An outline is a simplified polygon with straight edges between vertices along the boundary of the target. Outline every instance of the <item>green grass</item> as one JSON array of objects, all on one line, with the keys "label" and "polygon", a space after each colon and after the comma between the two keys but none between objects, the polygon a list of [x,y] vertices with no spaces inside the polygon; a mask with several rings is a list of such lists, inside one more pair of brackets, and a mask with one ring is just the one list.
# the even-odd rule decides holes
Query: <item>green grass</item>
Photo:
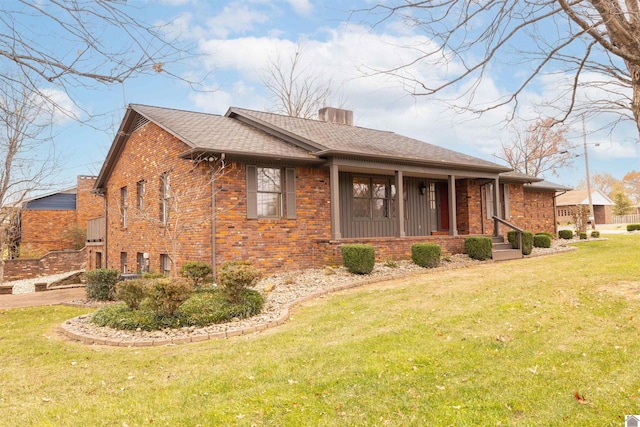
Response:
[{"label": "green grass", "polygon": [[11,426],[145,425],[330,426],[356,425],[431,426],[564,426],[568,425],[623,426],[625,414],[640,413],[640,335],[636,313],[640,295],[639,236],[610,236],[608,241],[581,242],[578,251],[553,256],[490,264],[456,271],[428,271],[423,276],[355,289],[312,301],[295,310],[290,323],[257,335],[178,346],[146,348],[117,348],[85,345],[64,340],[54,331],[61,321],[90,311],[62,306],[0,311],[0,424]]}]

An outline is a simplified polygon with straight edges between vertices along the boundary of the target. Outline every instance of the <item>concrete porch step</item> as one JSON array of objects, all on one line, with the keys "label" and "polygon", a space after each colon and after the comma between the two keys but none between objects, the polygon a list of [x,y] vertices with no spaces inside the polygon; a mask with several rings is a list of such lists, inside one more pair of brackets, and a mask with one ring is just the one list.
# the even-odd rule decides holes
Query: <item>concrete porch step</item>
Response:
[{"label": "concrete porch step", "polygon": [[494,248],[492,252],[492,257],[494,261],[502,261],[506,260],[519,259],[523,257],[522,253],[520,249],[496,249]]},{"label": "concrete porch step", "polygon": [[513,249],[511,244],[509,243],[493,243],[493,250],[502,250]]}]

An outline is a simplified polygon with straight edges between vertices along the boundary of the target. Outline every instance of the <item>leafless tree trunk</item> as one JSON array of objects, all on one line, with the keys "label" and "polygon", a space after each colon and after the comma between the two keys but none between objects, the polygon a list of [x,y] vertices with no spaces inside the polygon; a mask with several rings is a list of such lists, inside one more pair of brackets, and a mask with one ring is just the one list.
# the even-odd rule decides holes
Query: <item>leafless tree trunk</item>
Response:
[{"label": "leafless tree trunk", "polygon": [[[367,13],[376,15],[377,25],[397,18],[413,29],[419,29],[432,42],[403,47],[415,51],[415,60],[392,69],[374,71],[400,77],[415,95],[433,95],[454,87],[466,87],[467,103],[461,106],[466,111],[481,113],[509,104],[515,112],[525,89],[531,86],[539,75],[552,73],[568,75],[572,80],[566,88],[558,87],[553,98],[546,101],[555,105],[559,111],[556,119],[563,122],[572,114],[598,114],[603,111],[619,114],[612,126],[621,120],[632,119],[640,132],[640,2],[636,0],[488,0],[484,1],[450,0],[429,1],[415,0],[392,0],[367,9]],[[483,78],[493,73],[493,66],[505,63],[518,63],[518,74],[510,76],[515,85],[502,99],[489,99],[474,96]],[[416,73],[417,66],[435,64],[447,65],[447,75],[442,78],[425,78]],[[593,80],[592,75],[599,75],[599,79]],[[580,103],[581,96],[588,99]]]},{"label": "leafless tree trunk", "polygon": [[569,151],[569,143],[565,137],[567,130],[565,126],[561,125],[553,126],[555,120],[549,119],[542,119],[527,128],[524,132],[512,125],[514,138],[512,142],[502,144],[502,151],[495,156],[504,161],[518,172],[537,177],[542,176],[548,172],[555,175],[559,169],[571,165],[572,157]]},{"label": "leafless tree trunk", "polygon": [[[189,54],[189,48],[168,37],[160,24],[150,24],[135,16],[144,16],[144,9],[124,1],[102,0],[64,0],[47,2],[20,0],[0,3],[0,66],[4,70],[0,75],[0,83],[33,92],[44,98],[74,119],[79,119],[67,108],[63,108],[52,93],[62,90],[72,101],[76,100],[75,88],[90,88],[97,84],[118,84],[143,73],[160,73],[176,77],[171,66]],[[76,101],[74,106],[83,109]]]},{"label": "leafless tree trunk", "polygon": [[51,123],[53,112],[40,97],[23,87],[17,89],[0,84],[0,260],[0,284],[4,277],[4,256],[9,244],[15,237],[15,226],[21,204],[32,192],[49,189],[56,169],[56,162],[54,146],[50,135],[42,137]]},{"label": "leafless tree trunk", "polygon": [[274,58],[271,57],[263,75],[263,83],[269,93],[272,102],[271,111],[294,117],[309,118],[316,118],[319,110],[325,106],[331,94],[331,79],[326,79],[320,70],[312,68],[311,65],[305,63],[303,46],[298,45],[293,56],[284,61],[279,54]]}]

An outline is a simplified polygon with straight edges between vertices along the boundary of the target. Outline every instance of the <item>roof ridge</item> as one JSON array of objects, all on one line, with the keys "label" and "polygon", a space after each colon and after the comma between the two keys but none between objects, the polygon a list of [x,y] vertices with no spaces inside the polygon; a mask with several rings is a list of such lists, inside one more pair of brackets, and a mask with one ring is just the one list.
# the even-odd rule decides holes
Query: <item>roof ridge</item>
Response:
[{"label": "roof ridge", "polygon": [[137,106],[138,107],[144,107],[155,108],[170,111],[175,111],[194,114],[200,114],[209,116],[222,117],[226,117],[222,114],[220,114],[205,112],[189,110],[176,108],[165,107],[154,105],[131,103],[130,102],[129,107],[135,110]]}]

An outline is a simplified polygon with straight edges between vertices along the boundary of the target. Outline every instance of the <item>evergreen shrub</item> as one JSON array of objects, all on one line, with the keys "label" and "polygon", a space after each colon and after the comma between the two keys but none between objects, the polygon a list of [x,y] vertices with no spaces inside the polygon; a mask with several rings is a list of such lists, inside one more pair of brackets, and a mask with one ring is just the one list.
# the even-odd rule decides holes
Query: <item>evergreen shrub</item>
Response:
[{"label": "evergreen shrub", "polygon": [[375,262],[375,250],[373,246],[361,244],[348,244],[342,246],[342,254],[343,264],[345,268],[352,273],[357,274],[370,274],[373,270]]},{"label": "evergreen shrub", "polygon": [[633,231],[640,230],[640,224],[627,224],[627,231]]},{"label": "evergreen shrub", "polygon": [[227,297],[230,302],[236,303],[240,301],[243,289],[252,286],[260,279],[261,275],[250,262],[244,261],[231,261],[223,264],[218,275],[218,284],[223,292]]},{"label": "evergreen shrub", "polygon": [[204,284],[206,277],[212,274],[213,270],[210,264],[200,261],[188,261],[183,264],[180,269],[179,274],[183,277],[190,281],[195,290],[200,287]]},{"label": "evergreen shrub", "polygon": [[599,238],[600,236],[600,232],[598,231],[592,231],[591,233],[591,237],[594,238]]},{"label": "evergreen shrub", "polygon": [[87,299],[90,300],[107,301],[115,299],[116,287],[119,278],[119,274],[118,270],[112,269],[95,269],[85,273],[87,282],[85,290]]},{"label": "evergreen shrub", "polygon": [[587,239],[588,236],[586,232],[580,232],[579,237],[582,241],[583,240]]},{"label": "evergreen shrub", "polygon": [[440,265],[441,257],[441,248],[439,245],[430,243],[417,243],[412,245],[411,251],[412,255],[412,261],[419,266],[426,268],[432,268]]},{"label": "evergreen shrub", "polygon": [[465,239],[464,244],[465,251],[470,258],[478,260],[484,260],[492,258],[492,239],[488,237],[469,237]]},{"label": "evergreen shrub", "polygon": [[533,238],[533,245],[534,247],[543,248],[550,248],[551,246],[551,238],[546,234],[536,234]]},{"label": "evergreen shrub", "polygon": [[573,239],[573,231],[571,230],[559,230],[558,234],[559,238],[564,239],[570,240]]}]

